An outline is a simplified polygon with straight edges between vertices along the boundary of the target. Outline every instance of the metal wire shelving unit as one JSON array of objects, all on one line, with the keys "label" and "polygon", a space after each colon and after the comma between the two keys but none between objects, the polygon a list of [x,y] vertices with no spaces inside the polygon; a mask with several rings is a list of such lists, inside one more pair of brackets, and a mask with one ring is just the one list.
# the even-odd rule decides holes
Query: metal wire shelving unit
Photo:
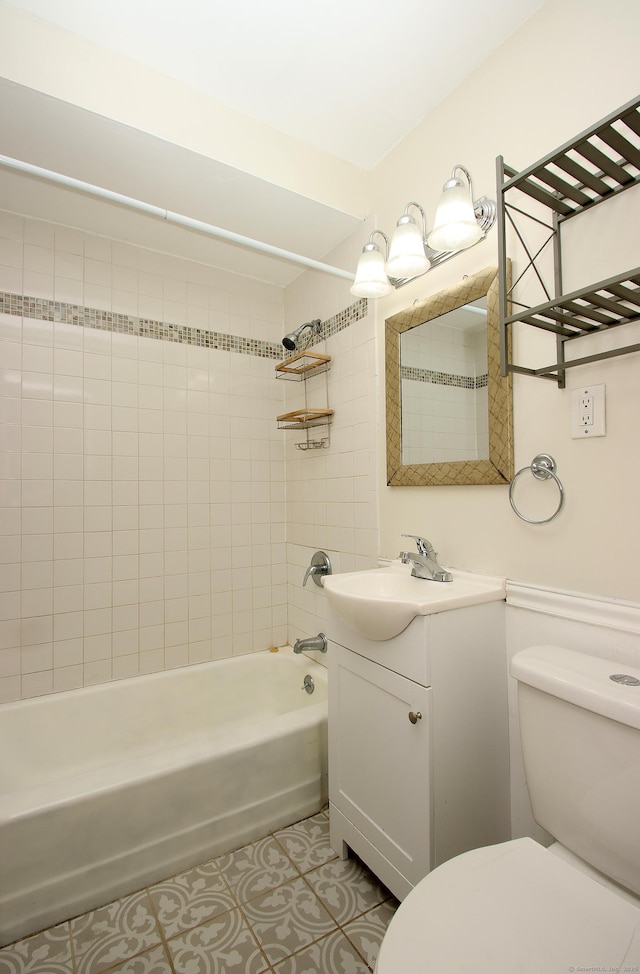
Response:
[{"label": "metal wire shelving unit", "polygon": [[[571,340],[640,320],[640,266],[567,294],[563,294],[561,227],[567,221],[640,183],[640,98],[636,98],[526,169],[518,171],[505,163],[502,156],[497,158],[499,269],[499,307],[501,338],[501,373],[516,372],[555,380],[564,388],[566,370],[575,366],[640,351],[640,343],[573,358],[566,358],[565,347]],[[511,362],[511,328],[518,322],[556,335],[556,362],[539,368],[528,368]],[[506,234],[508,228],[513,229],[528,258],[526,265],[509,287],[506,274],[507,254]],[[527,271],[533,271],[546,296],[542,303],[529,307],[516,300],[517,286]],[[547,238],[534,254],[525,240],[522,221],[532,221],[548,230]],[[553,283],[545,279],[542,256],[550,244],[553,249]]]},{"label": "metal wire shelving unit", "polygon": [[[305,438],[295,444],[296,449],[303,451],[327,448],[329,444],[329,428],[333,419],[334,411],[328,407],[328,388],[326,374],[330,370],[331,356],[304,350],[275,365],[276,378],[304,383],[304,406],[277,416],[278,429],[285,430],[305,431]],[[321,374],[325,374],[324,398],[326,405],[322,407],[310,407],[307,402],[307,380]],[[325,434],[315,438],[311,437],[308,430],[325,426]]]}]

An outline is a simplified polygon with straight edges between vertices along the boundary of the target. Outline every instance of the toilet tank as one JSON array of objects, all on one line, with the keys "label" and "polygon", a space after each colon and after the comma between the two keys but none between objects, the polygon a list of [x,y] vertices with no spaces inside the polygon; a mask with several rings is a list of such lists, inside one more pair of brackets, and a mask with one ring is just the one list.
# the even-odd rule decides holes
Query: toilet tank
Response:
[{"label": "toilet tank", "polygon": [[511,663],[511,674],[518,682],[519,719],[525,772],[534,818],[559,842],[602,873],[640,895],[640,670],[556,646],[537,646],[517,653]]}]

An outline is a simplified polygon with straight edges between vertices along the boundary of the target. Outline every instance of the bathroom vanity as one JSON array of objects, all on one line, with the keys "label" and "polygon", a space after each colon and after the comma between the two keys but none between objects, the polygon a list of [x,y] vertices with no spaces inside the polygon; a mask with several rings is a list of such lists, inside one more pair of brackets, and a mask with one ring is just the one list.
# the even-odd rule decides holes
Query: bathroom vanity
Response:
[{"label": "bathroom vanity", "polygon": [[[331,846],[344,859],[351,848],[401,900],[434,866],[472,848],[510,839],[507,688],[503,595],[498,588],[481,603],[464,605],[416,616],[399,634],[383,640],[368,638],[341,617],[330,604],[327,628],[329,639],[329,775]],[[447,582],[427,593],[441,599]],[[455,579],[448,591],[453,604]],[[334,576],[333,584],[338,588],[341,576]],[[435,586],[434,582],[420,581],[420,585]]]}]

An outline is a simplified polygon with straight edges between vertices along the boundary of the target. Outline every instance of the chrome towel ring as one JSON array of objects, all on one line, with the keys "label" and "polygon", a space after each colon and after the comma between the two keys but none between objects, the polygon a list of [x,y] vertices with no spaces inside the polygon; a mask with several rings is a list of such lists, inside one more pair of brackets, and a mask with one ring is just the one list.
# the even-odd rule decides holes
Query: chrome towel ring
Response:
[{"label": "chrome towel ring", "polygon": [[[552,521],[560,512],[564,503],[564,488],[556,473],[557,466],[555,460],[549,454],[540,454],[535,456],[530,466],[523,468],[514,475],[509,488],[509,498],[511,506],[518,517],[527,523],[536,524],[543,524]],[[548,517],[540,520],[531,519],[523,515],[517,508],[513,498],[513,491],[516,481],[521,474],[530,470],[536,479],[544,481],[552,477],[558,486],[559,492],[559,503],[556,510]]]}]

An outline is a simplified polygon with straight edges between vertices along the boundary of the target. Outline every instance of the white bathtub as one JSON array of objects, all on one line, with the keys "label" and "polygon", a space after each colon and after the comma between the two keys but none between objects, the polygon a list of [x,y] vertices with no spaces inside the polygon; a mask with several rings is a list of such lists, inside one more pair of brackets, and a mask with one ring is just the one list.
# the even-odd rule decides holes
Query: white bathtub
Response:
[{"label": "white bathtub", "polygon": [[[286,648],[276,653],[264,652],[42,697],[0,706],[0,945],[4,945],[242,845],[318,811],[327,800],[326,722],[327,718],[326,668]],[[305,674],[312,674],[316,689],[311,695],[301,688]]]}]

